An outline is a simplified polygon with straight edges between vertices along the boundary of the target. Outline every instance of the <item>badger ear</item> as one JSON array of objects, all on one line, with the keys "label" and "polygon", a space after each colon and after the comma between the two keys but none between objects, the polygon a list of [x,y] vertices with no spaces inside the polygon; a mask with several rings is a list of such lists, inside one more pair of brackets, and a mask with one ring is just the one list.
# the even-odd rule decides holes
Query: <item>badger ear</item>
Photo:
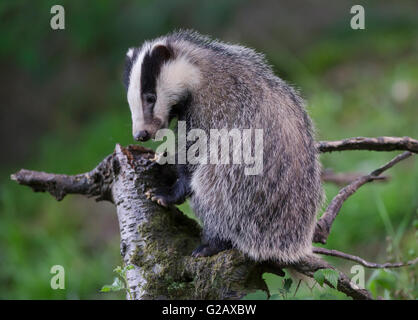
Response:
[{"label": "badger ear", "polygon": [[127,58],[132,59],[133,57],[135,48],[129,48],[126,54]]},{"label": "badger ear", "polygon": [[153,58],[159,61],[160,61],[164,62],[169,60],[173,57],[173,53],[172,48],[168,45],[158,45],[153,48],[152,53]]}]

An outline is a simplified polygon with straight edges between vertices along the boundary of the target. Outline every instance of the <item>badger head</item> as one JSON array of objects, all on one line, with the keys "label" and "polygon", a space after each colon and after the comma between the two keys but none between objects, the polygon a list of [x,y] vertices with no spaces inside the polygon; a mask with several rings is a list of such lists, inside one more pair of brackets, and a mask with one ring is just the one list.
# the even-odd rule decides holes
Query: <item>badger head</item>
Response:
[{"label": "badger head", "polygon": [[200,79],[200,73],[198,67],[190,61],[186,54],[182,54],[181,50],[164,40],[152,42],[147,42],[140,48],[132,48],[128,50],[126,57],[126,63],[124,81],[127,91],[127,98],[131,112],[132,118],[132,133],[135,140],[146,141],[151,138],[155,137],[156,132],[160,129],[168,127],[170,120],[185,108],[191,96],[197,89]]}]

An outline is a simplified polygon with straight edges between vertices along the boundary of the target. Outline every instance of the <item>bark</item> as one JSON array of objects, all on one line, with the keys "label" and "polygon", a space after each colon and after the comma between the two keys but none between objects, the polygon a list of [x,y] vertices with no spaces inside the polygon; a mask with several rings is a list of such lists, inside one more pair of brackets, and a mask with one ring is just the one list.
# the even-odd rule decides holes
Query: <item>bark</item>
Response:
[{"label": "bark", "polygon": [[367,137],[357,137],[334,141],[321,141],[317,143],[317,147],[320,152],[330,152],[337,151],[356,150],[383,151],[393,151],[397,150],[408,151],[415,153],[418,153],[418,140],[407,137],[384,137],[371,138]]}]

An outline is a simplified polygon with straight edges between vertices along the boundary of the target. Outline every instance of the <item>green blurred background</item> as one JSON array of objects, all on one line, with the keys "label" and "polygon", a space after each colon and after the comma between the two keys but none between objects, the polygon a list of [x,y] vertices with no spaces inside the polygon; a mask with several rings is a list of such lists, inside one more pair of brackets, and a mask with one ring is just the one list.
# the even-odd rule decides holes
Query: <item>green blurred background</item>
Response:
[{"label": "green blurred background", "polygon": [[[35,193],[10,181],[9,175],[21,168],[73,174],[90,170],[119,144],[132,144],[130,114],[121,80],[125,53],[128,48],[177,28],[192,28],[226,41],[241,43],[265,53],[277,74],[300,89],[308,102],[308,109],[317,127],[318,139],[338,139],[355,136],[376,136],[385,135],[418,137],[418,3],[414,1],[255,1],[243,0],[223,1],[151,0],[135,1],[0,1],[0,55],[1,83],[0,136],[2,147],[0,157],[0,299],[124,299],[124,293],[99,293],[100,287],[113,281],[113,268],[121,264],[117,218],[112,205],[71,195],[58,203],[48,195]],[[335,224],[326,247],[347,251],[373,261],[395,261],[411,259],[417,255],[418,162],[412,157],[390,170],[391,182],[366,185],[346,202]],[[392,299],[416,299],[417,268],[410,267],[391,271],[374,271],[366,268],[366,284],[373,294]],[[320,156],[325,167],[339,172],[350,171],[367,173],[391,159],[396,153],[352,151]],[[331,289],[310,288],[303,284],[294,297],[295,284],[287,298],[322,299],[346,297]],[[366,12],[366,30],[351,30],[350,25],[350,7],[355,4],[363,4]],[[66,29],[55,31],[50,28],[50,7],[55,4],[64,4]],[[56,264],[64,266],[66,273],[66,290],[52,290],[50,286],[50,268]],[[265,274],[272,293],[278,293],[283,286],[282,278]],[[348,274],[353,263],[330,259]],[[338,187],[326,184],[327,202],[337,193]],[[258,292],[251,298],[264,298]]]}]

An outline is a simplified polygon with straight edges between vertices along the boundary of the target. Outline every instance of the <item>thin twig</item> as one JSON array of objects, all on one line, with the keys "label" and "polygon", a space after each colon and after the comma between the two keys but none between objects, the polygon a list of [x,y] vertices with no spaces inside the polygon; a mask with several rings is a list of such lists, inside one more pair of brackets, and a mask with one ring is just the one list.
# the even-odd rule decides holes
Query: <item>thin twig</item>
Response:
[{"label": "thin twig", "polygon": [[[331,169],[327,169],[322,170],[321,178],[322,182],[332,183],[338,186],[344,186],[351,183],[363,175],[362,173],[354,172],[348,172],[336,173]],[[377,181],[385,182],[389,180],[389,176],[380,176],[376,178],[376,180]]]},{"label": "thin twig", "polygon": [[393,166],[397,163],[411,156],[413,154],[408,151],[397,156],[387,163],[381,167],[375,170],[369,174],[358,178],[347,186],[341,189],[338,194],[334,197],[327,208],[325,212],[317,223],[313,239],[314,242],[322,243],[325,244],[331,228],[332,224],[339,212],[341,208],[343,203],[363,185],[369,182],[376,180],[380,174]]},{"label": "thin twig", "polygon": [[303,280],[299,280],[296,288],[294,293],[293,297],[295,297],[299,288],[302,281]]},{"label": "thin twig", "polygon": [[377,264],[379,263],[369,262],[360,257],[342,252],[337,250],[329,249],[318,247],[314,247],[312,252],[324,255],[332,256],[352,261],[356,262],[366,267],[371,268],[396,268],[413,265],[418,262],[418,258],[405,262],[391,263]]}]

